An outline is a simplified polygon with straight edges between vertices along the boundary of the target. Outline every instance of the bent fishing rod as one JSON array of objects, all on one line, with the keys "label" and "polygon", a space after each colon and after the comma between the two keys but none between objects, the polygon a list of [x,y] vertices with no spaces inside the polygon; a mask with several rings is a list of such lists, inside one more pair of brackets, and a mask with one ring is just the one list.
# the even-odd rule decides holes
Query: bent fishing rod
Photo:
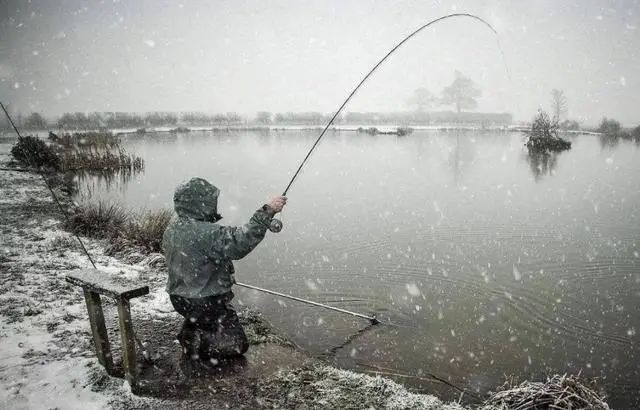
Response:
[{"label": "bent fishing rod", "polygon": [[[359,89],[382,64],[403,45],[412,38],[425,29],[439,22],[452,18],[470,18],[483,24],[487,27],[495,34],[497,45],[502,57],[507,75],[510,78],[509,70],[504,57],[504,53],[500,44],[497,30],[489,23],[481,17],[468,13],[453,13],[432,20],[421,26],[405,37],[398,43],[367,73],[350,93],[333,115],[315,141],[300,164],[283,192],[282,196],[286,196],[289,190],[314,151],[319,144],[326,132],[347,104]],[[270,294],[325,308],[369,320],[373,324],[377,324],[382,323],[374,316],[369,316],[302,299],[246,284],[242,283],[236,283],[237,285]],[[282,231],[283,225],[280,220],[273,218],[269,226],[270,231],[276,233]]]},{"label": "bent fishing rod", "polygon": [[[378,68],[384,62],[399,48],[409,40],[423,30],[439,22],[450,18],[461,17],[471,18],[484,24],[496,35],[496,40],[504,61],[504,54],[500,45],[497,31],[488,22],[481,18],[472,14],[464,13],[454,13],[437,18],[423,25],[408,35],[391,49],[362,79],[351,92],[331,118],[322,131],[300,164],[284,191],[283,196],[287,194],[292,185],[329,128],[347,104],[359,89]],[[371,324],[377,324],[382,323],[374,316],[369,316],[308,300],[242,283],[236,283],[237,285],[270,294],[343,313],[369,320]],[[275,232],[280,232],[283,226],[282,222],[274,218],[269,227],[270,231]],[[55,201],[66,219],[68,217],[65,211],[57,199],[43,174],[41,174]],[[97,267],[78,235],[75,234],[84,252],[94,267]],[[19,137],[21,135],[5,108],[1,107],[8,118]],[[508,69],[505,62],[505,67],[509,76]]]},{"label": "bent fishing rod", "polygon": [[[500,44],[498,32],[492,25],[482,18],[473,14],[467,13],[453,13],[432,20],[418,28],[404,38],[391,49],[361,80],[342,103],[323,129],[300,164],[283,192],[282,196],[286,196],[289,190],[314,151],[322,139],[326,132],[347,104],[360,88],[379,67],[393,54],[402,46],[412,38],[425,29],[435,24],[448,19],[460,17],[469,18],[480,22],[490,29],[495,34],[497,45],[502,57],[507,75],[510,78],[509,70],[504,57],[504,53]],[[282,221],[274,218],[269,228],[272,232],[276,233],[281,231],[283,227]]]}]

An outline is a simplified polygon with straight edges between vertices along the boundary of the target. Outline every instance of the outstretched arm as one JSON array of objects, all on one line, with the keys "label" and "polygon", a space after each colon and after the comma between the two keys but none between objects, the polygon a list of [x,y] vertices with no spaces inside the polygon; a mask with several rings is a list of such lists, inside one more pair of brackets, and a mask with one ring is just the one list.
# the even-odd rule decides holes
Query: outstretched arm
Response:
[{"label": "outstretched arm", "polygon": [[249,253],[261,242],[264,237],[274,215],[282,210],[286,202],[286,197],[279,196],[274,198],[253,214],[248,223],[240,227],[224,227],[222,238],[223,243],[222,249],[224,254],[231,259],[236,260],[241,259]]}]

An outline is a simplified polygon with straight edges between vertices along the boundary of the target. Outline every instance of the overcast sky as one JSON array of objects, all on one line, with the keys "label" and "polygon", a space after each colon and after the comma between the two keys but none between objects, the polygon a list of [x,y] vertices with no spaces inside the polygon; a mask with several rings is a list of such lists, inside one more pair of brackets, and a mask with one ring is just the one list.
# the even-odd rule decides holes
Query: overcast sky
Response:
[{"label": "overcast sky", "polygon": [[549,109],[551,88],[564,89],[569,101],[569,117],[595,124],[603,115],[614,117],[629,125],[640,123],[640,1],[426,1],[157,1],[0,1],[0,98],[15,111],[39,111],[52,116],[67,111],[172,111],[237,112],[251,116],[256,110],[333,112],[362,77],[385,53],[406,35],[431,19],[453,12],[471,12],[489,21],[498,30],[505,57],[504,62],[491,30],[472,19],[450,19],[418,35],[389,60],[347,107],[347,111],[398,111],[411,109],[406,102],[414,88],[425,87],[437,95],[453,80],[456,69],[473,79],[483,92],[477,111],[510,111],[518,119],[530,119],[539,107]]}]

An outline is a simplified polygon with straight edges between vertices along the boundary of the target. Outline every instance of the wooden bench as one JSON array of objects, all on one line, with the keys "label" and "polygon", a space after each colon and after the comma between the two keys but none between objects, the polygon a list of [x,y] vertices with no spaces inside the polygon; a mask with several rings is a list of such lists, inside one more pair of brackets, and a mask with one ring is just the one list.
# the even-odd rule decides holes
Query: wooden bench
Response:
[{"label": "wooden bench", "polygon": [[149,290],[148,286],[142,286],[124,283],[113,278],[108,274],[95,269],[87,269],[72,272],[66,276],[66,281],[83,288],[86,303],[97,356],[99,361],[110,375],[114,375],[114,366],[103,313],[100,295],[107,296],[116,299],[118,311],[118,320],[121,338],[123,357],[123,367],[125,376],[133,391],[137,386],[137,371],[135,338],[132,325],[130,310],[130,299],[148,294]]}]

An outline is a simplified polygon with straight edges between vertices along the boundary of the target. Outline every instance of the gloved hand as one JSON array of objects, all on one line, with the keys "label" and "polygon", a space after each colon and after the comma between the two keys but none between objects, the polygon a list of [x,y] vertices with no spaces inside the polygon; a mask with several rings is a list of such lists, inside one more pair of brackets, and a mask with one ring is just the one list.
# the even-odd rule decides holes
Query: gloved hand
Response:
[{"label": "gloved hand", "polygon": [[287,199],[285,196],[277,196],[273,198],[266,204],[274,213],[278,213],[281,212],[283,208],[286,203]]}]

